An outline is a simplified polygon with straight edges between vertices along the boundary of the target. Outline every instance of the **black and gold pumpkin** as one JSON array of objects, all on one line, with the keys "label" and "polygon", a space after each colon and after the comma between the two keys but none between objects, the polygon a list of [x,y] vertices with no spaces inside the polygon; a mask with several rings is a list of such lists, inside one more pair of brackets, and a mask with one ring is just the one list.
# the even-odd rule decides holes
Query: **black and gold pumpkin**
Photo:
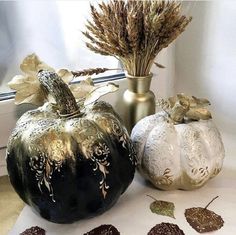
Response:
[{"label": "black and gold pumpkin", "polygon": [[118,116],[114,111],[111,105],[101,101],[97,102],[82,109],[76,101],[68,87],[55,72],[39,71],[38,78],[43,89],[54,97],[55,103],[48,102],[38,109],[26,112],[18,121],[14,130],[9,140],[7,152],[7,166],[10,180],[16,191],[25,202],[34,208],[42,217],[53,222],[62,223],[69,223],[81,219],[97,215],[110,208],[127,188],[133,179],[135,170],[135,156],[132,143]]}]

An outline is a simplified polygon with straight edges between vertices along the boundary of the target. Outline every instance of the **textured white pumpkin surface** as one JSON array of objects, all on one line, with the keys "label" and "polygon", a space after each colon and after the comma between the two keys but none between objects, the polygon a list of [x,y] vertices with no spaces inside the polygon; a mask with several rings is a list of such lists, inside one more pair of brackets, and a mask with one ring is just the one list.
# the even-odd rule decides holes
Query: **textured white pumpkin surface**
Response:
[{"label": "textured white pumpkin surface", "polygon": [[133,129],[131,135],[131,139],[133,140],[137,154],[138,162],[138,169],[143,176],[154,184],[153,185],[161,189],[167,190],[176,189],[183,189],[188,190],[200,187],[204,184],[211,178],[217,175],[221,170],[225,153],[220,134],[212,120],[203,120],[180,124],[175,124],[169,123],[166,115],[163,111],[159,113],[149,116],[139,121]]}]

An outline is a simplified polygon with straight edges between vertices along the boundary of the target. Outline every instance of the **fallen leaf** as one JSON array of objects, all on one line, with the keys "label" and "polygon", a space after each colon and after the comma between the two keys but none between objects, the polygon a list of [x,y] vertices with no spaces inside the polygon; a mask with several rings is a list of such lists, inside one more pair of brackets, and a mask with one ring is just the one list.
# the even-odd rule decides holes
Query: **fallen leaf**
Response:
[{"label": "fallen leaf", "polygon": [[150,204],[150,210],[154,213],[155,213],[159,215],[168,216],[172,218],[175,218],[174,213],[175,207],[174,203],[166,201],[158,200],[153,197],[149,195],[146,196],[148,196],[155,200],[155,201]]},{"label": "fallen leaf", "polygon": [[187,221],[191,226],[194,229],[198,232],[201,233],[209,232],[218,230],[219,229],[223,226],[224,222],[221,216],[212,211],[207,209],[207,208],[218,196],[214,198],[213,198],[210,203],[209,202],[205,208],[200,207],[196,207],[190,208],[185,210],[185,216]]},{"label": "fallen leaf", "polygon": [[162,224],[158,224],[155,226],[149,231],[147,235],[184,235],[184,233],[178,226],[178,225],[170,223],[160,223]]},{"label": "fallen leaf", "polygon": [[120,232],[112,225],[99,225],[101,226],[97,227],[90,231],[84,234],[85,235],[120,235]]},{"label": "fallen leaf", "polygon": [[25,230],[24,232],[20,233],[20,235],[44,235],[46,234],[45,230],[37,226],[34,226],[30,228]]}]

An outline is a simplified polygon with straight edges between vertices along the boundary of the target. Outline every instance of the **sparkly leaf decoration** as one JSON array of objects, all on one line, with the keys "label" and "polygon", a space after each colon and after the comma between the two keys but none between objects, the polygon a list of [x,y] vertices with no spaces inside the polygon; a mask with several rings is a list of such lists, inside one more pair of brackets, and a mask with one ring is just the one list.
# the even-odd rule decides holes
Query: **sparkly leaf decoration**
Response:
[{"label": "sparkly leaf decoration", "polygon": [[120,232],[112,225],[102,225],[98,227],[97,227],[89,232],[84,234],[85,235],[120,235]]},{"label": "sparkly leaf decoration", "polygon": [[147,235],[168,235],[166,234],[171,235],[184,235],[184,233],[178,226],[178,225],[170,223],[160,223],[162,224],[158,224],[151,229],[148,233]]},{"label": "sparkly leaf decoration", "polygon": [[30,228],[25,230],[24,232],[20,233],[20,235],[44,235],[46,234],[45,230],[37,226],[34,226]]},{"label": "sparkly leaf decoration", "polygon": [[159,215],[168,216],[172,218],[175,218],[174,213],[175,207],[174,203],[166,201],[156,200],[154,197],[147,195],[148,196],[155,200],[155,201],[150,204],[150,210],[154,213],[158,214]]},{"label": "sparkly leaf decoration", "polygon": [[201,233],[209,232],[218,230],[219,229],[223,226],[224,222],[221,216],[212,211],[207,209],[207,207],[219,196],[217,196],[204,208],[201,207],[191,208],[185,210],[185,216],[187,221],[192,227],[194,229],[198,232]]}]

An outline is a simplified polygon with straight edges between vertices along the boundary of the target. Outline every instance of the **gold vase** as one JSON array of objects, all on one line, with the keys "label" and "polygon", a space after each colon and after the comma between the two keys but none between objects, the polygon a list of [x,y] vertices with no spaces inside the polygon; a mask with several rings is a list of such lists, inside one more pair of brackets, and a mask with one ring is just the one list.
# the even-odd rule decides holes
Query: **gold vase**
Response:
[{"label": "gold vase", "polygon": [[141,119],[147,116],[155,113],[155,96],[153,92],[150,89],[151,80],[153,75],[151,72],[148,76],[139,77],[137,76],[133,76],[126,74],[127,81],[128,83],[128,89],[124,92],[123,97],[122,107],[123,111],[123,117],[124,123],[129,133],[130,133],[135,124]]}]

